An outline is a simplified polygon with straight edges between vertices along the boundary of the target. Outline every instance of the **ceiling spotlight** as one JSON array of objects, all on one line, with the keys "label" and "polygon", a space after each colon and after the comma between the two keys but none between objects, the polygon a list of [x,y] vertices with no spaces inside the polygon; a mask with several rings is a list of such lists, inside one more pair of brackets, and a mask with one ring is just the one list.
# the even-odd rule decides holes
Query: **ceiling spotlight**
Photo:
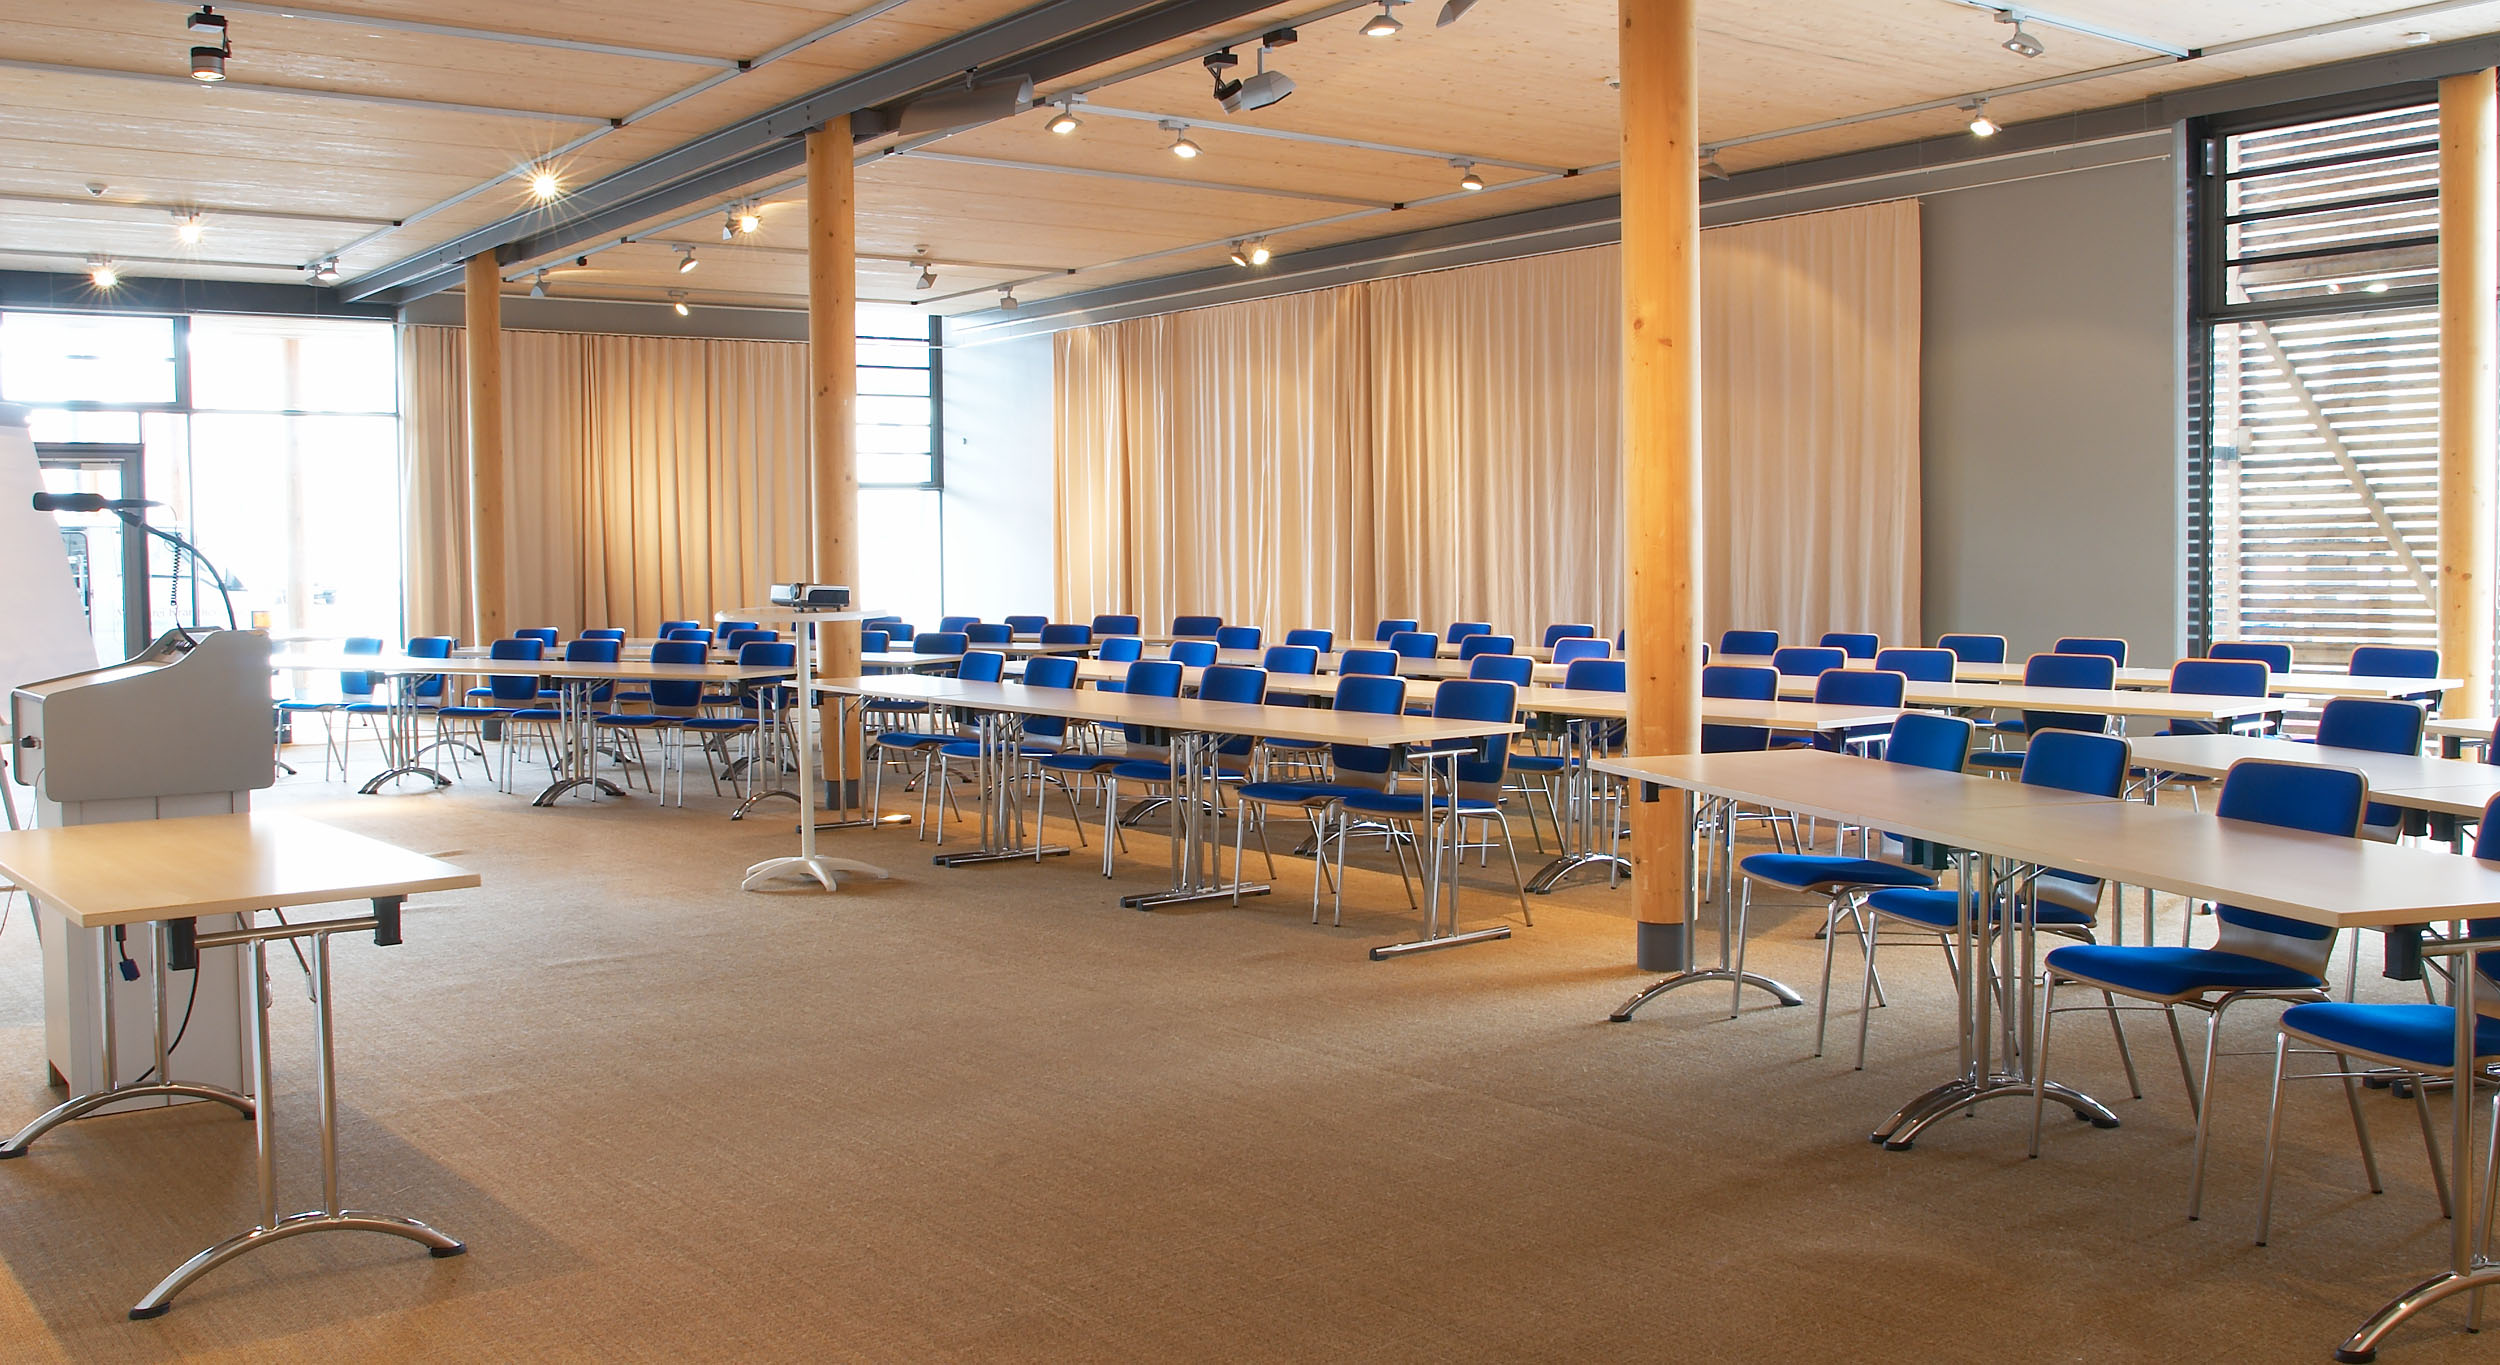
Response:
[{"label": "ceiling spotlight", "polygon": [[1486,184],[1475,170],[1473,161],[1463,158],[1452,158],[1450,163],[1453,167],[1461,169],[1463,173],[1460,183],[1462,189],[1468,191],[1481,191]]},{"label": "ceiling spotlight", "polygon": [[1392,6],[1405,0],[1381,0],[1381,11],[1365,23],[1360,31],[1364,36],[1382,38],[1394,36],[1402,30],[1403,24],[1392,14]]},{"label": "ceiling spotlight", "polygon": [[316,281],[325,285],[335,283],[343,276],[338,259],[334,257],[324,260],[315,267],[312,275]]},{"label": "ceiling spotlight", "polygon": [[1158,125],[1162,130],[1174,133],[1175,139],[1169,150],[1176,156],[1185,160],[1197,158],[1203,149],[1186,136],[1187,124],[1172,120],[1159,120]]},{"label": "ceiling spotlight", "polygon": [[699,263],[695,254],[696,248],[691,245],[680,245],[675,248],[680,258],[676,269],[679,274],[688,273],[696,269]]},{"label": "ceiling spotlight", "polygon": [[1015,310],[1018,306],[1018,301],[1013,294],[1013,284],[998,286],[1000,298],[997,306],[1003,310]]},{"label": "ceiling spotlight", "polygon": [[1731,179],[1730,174],[1718,159],[1718,149],[1705,146],[1702,150],[1702,159],[1699,166],[1699,172],[1704,178],[1723,181]]},{"label": "ceiling spotlight", "polygon": [[227,19],[216,14],[211,7],[204,5],[199,11],[188,18],[187,27],[194,41],[190,54],[190,74],[193,79],[206,83],[223,82],[227,77],[227,61],[232,52]]},{"label": "ceiling spotlight", "polygon": [[184,246],[196,246],[201,241],[204,229],[201,216],[197,211],[173,210],[177,240]]},{"label": "ceiling spotlight", "polygon": [[668,295],[672,302],[673,310],[680,317],[690,317],[690,310],[688,305],[685,301],[687,291],[681,290],[669,290]]},{"label": "ceiling spotlight", "polygon": [[731,242],[737,234],[737,217],[735,207],[724,210],[724,219],[720,229],[720,241]]},{"label": "ceiling spotlight", "polygon": [[532,197],[541,202],[553,200],[561,193],[561,182],[552,168],[543,165],[532,168],[527,177],[528,188]]},{"label": "ceiling spotlight", "polygon": [[1046,125],[1051,133],[1064,135],[1074,133],[1081,125],[1081,121],[1072,112],[1076,97],[1071,95],[1064,97],[1057,102],[1058,111]]},{"label": "ceiling spotlight", "polygon": [[735,215],[735,225],[738,233],[742,235],[751,235],[760,231],[761,223],[760,213],[756,206],[749,204],[738,209]]},{"label": "ceiling spotlight", "polygon": [[1436,27],[1446,27],[1458,21],[1474,6],[1477,0],[1447,0],[1436,19]]},{"label": "ceiling spotlight", "polygon": [[919,267],[919,273],[913,287],[915,291],[925,291],[933,288],[936,283],[936,277],[932,264],[926,261],[915,262]]},{"label": "ceiling spotlight", "polygon": [[2002,10],[1997,13],[1997,22],[2013,24],[2015,30],[2013,35],[2000,44],[2004,49],[2024,58],[2037,58],[2045,52],[2045,47],[2039,39],[2025,31],[2023,18],[2017,11]]},{"label": "ceiling spotlight", "polygon": [[1969,128],[1973,135],[1984,138],[1995,135],[2002,126],[1987,115],[1985,109],[1987,101],[1983,99],[1975,99],[1964,103],[1961,107],[1970,114]]},{"label": "ceiling spotlight", "polygon": [[88,259],[88,275],[94,287],[100,290],[112,290],[119,282],[118,272],[107,256],[93,256]]},{"label": "ceiling spotlight", "polygon": [[1230,261],[1238,267],[1247,268],[1250,264],[1245,243],[1236,240],[1230,247],[1229,255]]},{"label": "ceiling spotlight", "polygon": [[1273,254],[1263,239],[1250,244],[1249,263],[1253,266],[1262,266],[1269,262]]},{"label": "ceiling spotlight", "polygon": [[1224,81],[1218,72],[1214,95],[1227,113],[1238,113],[1263,108],[1277,103],[1293,93],[1296,87],[1290,75],[1266,69],[1265,61],[1271,46],[1292,42],[1296,36],[1292,29],[1283,29],[1267,35],[1257,53],[1257,69],[1254,75],[1239,81]]},{"label": "ceiling spotlight", "polygon": [[530,297],[542,299],[548,297],[547,277],[548,273],[545,268],[540,268],[535,273],[534,281],[529,293]]}]

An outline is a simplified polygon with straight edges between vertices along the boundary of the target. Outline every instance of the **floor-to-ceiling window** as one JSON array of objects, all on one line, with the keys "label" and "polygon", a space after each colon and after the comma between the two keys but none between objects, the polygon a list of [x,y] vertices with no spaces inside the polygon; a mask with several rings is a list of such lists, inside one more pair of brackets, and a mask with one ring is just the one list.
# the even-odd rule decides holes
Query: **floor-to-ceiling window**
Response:
[{"label": "floor-to-ceiling window", "polygon": [[[162,504],[145,510],[148,521],[194,542],[219,573],[239,615],[282,633],[398,635],[400,628],[399,422],[394,327],[388,321],[245,316],[11,311],[0,313],[0,400],[28,405],[35,442],[53,457],[46,480],[68,492],[97,476],[74,468],[80,450],[140,449],[139,475],[119,492]],[[207,567],[162,542],[148,542],[144,631],[195,620],[223,624],[224,599]],[[97,602],[92,601],[101,651],[113,658],[124,648],[118,602]],[[117,530],[109,517],[71,515],[72,546]]]},{"label": "floor-to-ceiling window", "polygon": [[2197,645],[2232,639],[2288,642],[2300,662],[2340,667],[2356,644],[2436,645],[2433,599],[2438,536],[2437,107],[2414,93],[2347,109],[2210,121],[2192,131],[2197,156],[2192,349],[2196,352],[2192,517]]},{"label": "floor-to-ceiling window", "polygon": [[941,610],[941,497],[943,474],[939,426],[941,371],[932,318],[914,309],[864,305],[857,311],[858,349],[857,468],[861,487],[859,514],[861,579],[857,599],[869,608],[894,613],[925,629],[934,629]]}]

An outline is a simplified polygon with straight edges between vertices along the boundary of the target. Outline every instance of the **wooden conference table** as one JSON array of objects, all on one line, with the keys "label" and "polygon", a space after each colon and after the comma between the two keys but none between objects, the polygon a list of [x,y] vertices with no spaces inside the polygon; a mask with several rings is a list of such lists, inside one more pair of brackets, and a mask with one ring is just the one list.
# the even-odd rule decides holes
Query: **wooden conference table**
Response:
[{"label": "wooden conference table", "polygon": [[[2291,696],[2387,698],[2441,690],[2460,685],[2456,679],[2383,677],[2296,670],[2270,673],[2270,694]],[[1955,667],[1955,681],[1969,683],[2020,684],[2026,671],[2023,662],[1986,663],[1961,660]],[[2115,670],[2114,686],[2118,688],[2167,690],[2170,685],[2170,668],[2120,667]],[[1714,654],[1711,661],[1718,664],[1772,667],[1774,655]],[[1873,660],[1849,659],[1847,668],[1874,668]]]},{"label": "wooden conference table", "polygon": [[[1485,738],[1521,731],[1517,723],[1338,711],[1324,708],[1247,704],[893,674],[817,680],[817,689],[837,694],[915,701],[977,713],[981,844],[974,852],[938,855],[933,861],[947,866],[1064,854],[1066,848],[1029,842],[1016,781],[1025,716],[1158,729],[1170,735],[1171,787],[1181,826],[1172,848],[1172,883],[1166,890],[1123,897],[1122,904],[1138,909],[1268,892],[1267,885],[1219,880],[1213,779],[1221,740],[1238,735],[1406,750],[1425,760],[1426,792],[1440,796],[1455,790],[1457,761]],[[1372,948],[1373,959],[1510,936],[1508,925],[1459,932],[1456,858],[1445,858],[1455,820],[1443,812],[1427,820],[1434,872],[1425,878],[1422,935],[1417,940]]]},{"label": "wooden conference table", "polygon": [[[258,1224],[189,1258],[128,1311],[134,1320],[159,1316],[182,1289],[221,1264],[269,1242],[311,1232],[343,1229],[388,1233],[422,1243],[438,1258],[462,1254],[464,1244],[412,1218],[343,1209],[339,1196],[330,947],[334,935],[370,930],[379,947],[400,944],[403,901],[412,894],[480,886],[478,875],[392,845],[300,818],[258,813],[81,825],[0,833],[0,876],[13,881],[67,926],[97,935],[104,1088],[54,1107],[0,1146],[0,1157],[18,1157],[46,1131],[102,1107],[145,1095],[211,1100],[231,1105],[253,1119],[260,1200]],[[277,1204],[268,991],[255,987],[257,1006],[249,1015],[252,1095],[187,1082],[117,1081],[111,995],[114,930],[146,924],[156,938],[152,965],[154,1076],[167,1075],[166,972],[195,965],[200,950],[238,946],[250,955],[250,982],[264,981],[268,943],[309,937],[317,1034],[316,1069],[322,1187],[320,1209],[279,1217]],[[290,924],[255,925],[259,911],[354,900],[370,900],[371,913]],[[244,928],[219,933],[197,933],[198,916],[239,914]]]},{"label": "wooden conference table", "polygon": [[2149,736],[2129,741],[2135,766],[2161,773],[2182,773],[2202,777],[2220,777],[2235,762],[2245,758],[2352,768],[2366,775],[2372,801],[2448,816],[2475,820],[2500,789],[2500,766],[2455,758],[2381,752],[2319,745],[2279,738],[2235,735],[2195,735],[2187,736]]},{"label": "wooden conference table", "polygon": [[2444,756],[2459,757],[2467,745],[2487,748],[2495,727],[2500,725],[2500,720],[2490,716],[2433,719],[2425,725],[2426,736],[2439,740]]},{"label": "wooden conference table", "polygon": [[[1718,797],[1866,824],[1961,851],[1980,866],[1971,885],[1989,895],[2028,868],[2053,868],[2255,910],[2341,930],[2465,920],[2500,912],[2500,865],[2440,852],[2259,825],[2125,800],[2046,793],[2020,797],[1983,790],[2021,785],[1830,755],[1791,752],[1600,759],[1599,768],[1641,785],[1646,800],[1662,789],[1678,790],[1688,813],[1696,796]],[[2007,1094],[2054,1097],[2099,1123],[2108,1110],[2081,1093],[1990,1064],[1989,989],[1971,990],[1965,973],[1961,1072],[1904,1105],[1873,1137],[1899,1149],[1941,1115]],[[2451,1266],[2378,1309],[2341,1347],[2338,1358],[2368,1360],[2385,1332],[2426,1305],[2461,1290],[2500,1283],[2500,1270],[2478,1256],[2474,1236],[2473,1103],[2453,1104],[2456,1189]],[[2021,959],[2007,968],[2024,990],[2016,1066],[2027,1066],[2033,1051],[2029,991],[2035,973],[2028,917],[2020,926]],[[1686,971],[1646,990],[1613,1016],[1618,1020],[1682,978],[1704,975]],[[2460,1031],[2471,1024],[2473,972],[2461,970]],[[1693,916],[1692,841],[1685,840],[1687,953]],[[2471,939],[2425,950],[2446,955],[2493,945]],[[1965,913],[1964,934],[1990,916]]]}]

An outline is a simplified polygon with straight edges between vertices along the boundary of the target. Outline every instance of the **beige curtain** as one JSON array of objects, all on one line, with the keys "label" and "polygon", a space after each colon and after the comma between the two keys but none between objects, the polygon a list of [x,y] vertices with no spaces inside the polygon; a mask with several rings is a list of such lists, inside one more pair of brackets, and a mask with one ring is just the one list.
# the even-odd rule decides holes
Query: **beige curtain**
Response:
[{"label": "beige curtain", "polygon": [[[1152,620],[1201,610],[1282,628],[1311,623],[1364,633],[1380,615],[1486,620],[1525,636],[1565,619],[1621,627],[1619,250],[1609,246],[1063,332],[1056,344],[1061,615],[1132,609]],[[1705,519],[1713,532],[1704,607],[1709,629],[1764,625],[1794,638],[1847,628],[1904,640],[1918,637],[1918,232],[1914,200],[1710,231],[1704,235]]]},{"label": "beige curtain", "polygon": [[[803,344],[528,332],[505,333],[508,620],[572,630],[611,625],[648,635],[665,618],[705,618],[718,607],[759,600],[775,578],[803,577],[808,551],[807,355]],[[406,327],[408,617],[413,633],[458,633],[468,618],[464,333],[458,328]]]}]

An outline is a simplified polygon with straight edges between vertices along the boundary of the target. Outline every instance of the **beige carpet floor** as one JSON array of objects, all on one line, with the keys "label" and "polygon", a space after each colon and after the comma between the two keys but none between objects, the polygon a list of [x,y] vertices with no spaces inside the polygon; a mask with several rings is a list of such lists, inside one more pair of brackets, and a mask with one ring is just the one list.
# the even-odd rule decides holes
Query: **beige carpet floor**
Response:
[{"label": "beige carpet floor", "polygon": [[[2131,1021],[2148,1098],[2129,1102],[2107,1031],[2088,1018],[2062,1030],[2056,1073],[2116,1102],[2125,1127],[2102,1132],[2051,1113],[2043,1160],[2024,1158],[2025,1105],[2003,1102],[1941,1124],[1907,1154],[1869,1145],[1867,1128],[1952,1067],[1950,989],[1933,950],[1887,949],[1893,1005],[1876,1013],[1867,1070],[1849,1068],[1850,1015],[1836,1016],[1833,1056],[1810,1057],[1814,1013],[1752,997],[1732,1021],[1719,988],[1667,997],[1626,1026],[1603,1020],[1636,987],[1627,896],[1597,885],[1554,895],[1512,941],[1375,963],[1363,951],[1412,928],[1388,873],[1357,874],[1343,929],[1308,923],[1307,863],[1280,859],[1279,894],[1244,905],[1134,913],[1115,898],[1163,879],[1162,842],[1138,835],[1112,884],[1087,854],[1035,864],[936,869],[908,830],[827,836],[897,875],[826,893],[741,894],[740,870],[793,844],[788,817],[732,823],[708,794],[679,811],[636,798],[541,811],[479,783],[374,798],[295,778],[260,800],[465,863],[486,886],[413,903],[403,948],[342,941],[338,957],[344,1175],[350,1204],[422,1217],[469,1241],[470,1255],[436,1262],[399,1239],[332,1233],[261,1250],[195,1285],[162,1320],[132,1324],[123,1311],[168,1268],[251,1220],[250,1126],[211,1106],[78,1123],[0,1169],[0,1359],[1126,1361],[2319,1360],[2382,1299],[2436,1267],[2447,1245],[2408,1105],[2370,1095],[2388,1192],[2368,1195],[2335,1087],[2294,1091],[2273,1247],[2250,1244],[2267,1062],[2226,1061],[2206,1220],[2182,1217],[2192,1123],[2158,1018]],[[21,898],[0,936],[0,1122],[46,1107],[37,948]],[[309,1005],[291,959],[277,960],[285,1205],[313,1204]],[[1759,915],[1752,963],[1813,993],[1820,912],[1774,898]],[[2450,1306],[2396,1336],[2382,1359],[2431,1362],[2490,1356]],[[1470,914],[1512,913],[1503,872],[1470,873]],[[2232,1039],[2271,1051],[2268,1016],[2249,1009]],[[2368,961],[2365,993],[2418,1000],[2418,987],[2378,980]]]}]

